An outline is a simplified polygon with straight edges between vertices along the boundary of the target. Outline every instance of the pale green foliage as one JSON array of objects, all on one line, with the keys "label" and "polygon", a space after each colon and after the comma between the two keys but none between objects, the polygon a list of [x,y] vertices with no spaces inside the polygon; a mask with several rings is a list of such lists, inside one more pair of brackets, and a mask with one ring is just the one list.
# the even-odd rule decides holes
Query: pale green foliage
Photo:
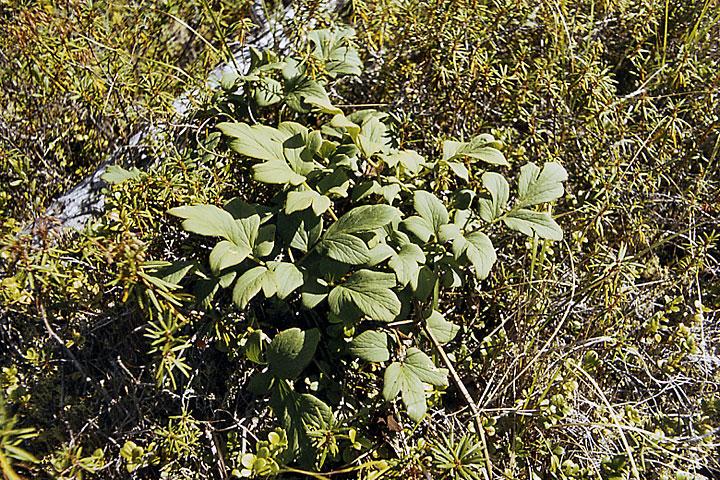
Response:
[{"label": "pale green foliage", "polygon": [[[293,301],[299,288],[302,306],[354,325],[366,321],[391,322],[409,319],[418,328],[425,323],[442,344],[455,338],[460,329],[435,310],[423,317],[421,305],[433,290],[436,304],[440,286],[456,287],[468,284],[464,271],[472,270],[478,281],[487,278],[498,258],[487,229],[501,218],[507,226],[531,236],[560,240],[562,231],[548,214],[523,208],[560,198],[567,175],[561,165],[549,161],[542,170],[530,163],[521,169],[517,198],[511,205],[508,182],[499,173],[485,172],[484,185],[491,195],[488,200],[470,189],[462,192],[470,200],[450,211],[445,201],[432,191],[430,176],[437,163],[429,162],[416,152],[398,149],[392,136],[393,125],[388,116],[373,110],[360,110],[346,116],[329,104],[320,83],[307,77],[306,69],[297,59],[278,60],[271,54],[255,54],[251,74],[243,78],[250,89],[281,70],[286,93],[280,101],[298,112],[307,112],[310,104],[319,112],[336,114],[316,131],[295,122],[282,122],[276,127],[230,122],[218,124],[230,148],[251,162],[254,181],[277,186],[273,203],[255,205],[233,200],[222,209],[209,205],[178,207],[167,212],[184,219],[183,228],[194,233],[223,238],[210,253],[210,266],[217,283],[227,287],[236,278],[231,297],[239,308],[246,309],[257,296]],[[273,408],[285,425],[289,425],[294,452],[304,444],[304,428],[291,420],[323,403],[311,394],[297,395],[285,380],[296,377],[309,362],[321,337],[317,330],[290,329],[278,334],[268,348],[269,372],[254,377],[253,388],[259,392],[273,391]],[[383,396],[390,401],[400,393],[411,419],[418,422],[427,411],[424,382],[439,387],[447,386],[447,370],[436,368],[432,360],[415,346],[403,353],[404,346],[394,345],[384,331],[367,331],[352,341],[350,350],[366,361],[385,362],[399,352],[401,358],[386,369]],[[444,141],[442,162],[457,170],[461,164],[467,181],[468,167],[477,175],[482,164],[510,166],[492,135],[482,134],[468,142]],[[332,63],[333,73],[355,73],[354,57],[350,56],[346,68],[338,61],[336,40],[331,41],[327,30],[309,35],[316,46],[325,45],[333,51],[317,48],[312,55]],[[340,32],[337,42],[347,39],[347,32]],[[372,180],[366,179],[369,169],[376,170]],[[472,159],[468,166],[457,162]]]}]

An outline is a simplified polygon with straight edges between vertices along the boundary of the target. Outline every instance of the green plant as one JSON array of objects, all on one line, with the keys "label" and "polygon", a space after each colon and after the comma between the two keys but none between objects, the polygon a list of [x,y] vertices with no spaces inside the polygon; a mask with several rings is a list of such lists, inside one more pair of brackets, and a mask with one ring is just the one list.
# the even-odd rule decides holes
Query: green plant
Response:
[{"label": "green plant", "polygon": [[21,443],[38,435],[34,428],[15,428],[17,421],[15,417],[8,414],[5,405],[5,399],[4,395],[0,395],[0,470],[5,478],[9,480],[19,480],[20,478],[13,467],[13,462],[38,463],[38,460],[31,454],[20,447]]},{"label": "green plant", "polygon": [[[316,47],[307,58],[278,60],[271,54],[254,52],[250,73],[243,78],[249,109],[280,103],[303,115],[311,111],[335,115],[324,123],[314,116],[315,130],[293,121],[281,121],[277,127],[229,121],[218,125],[232,150],[249,159],[261,160],[251,166],[256,191],[265,191],[265,203],[249,203],[241,197],[230,200],[221,208],[210,204],[175,207],[168,212],[183,219],[183,228],[193,233],[221,238],[208,256],[212,274],[196,302],[209,305],[219,288],[232,288],[232,297],[238,308],[245,309],[259,296],[284,311],[303,308],[314,313],[320,325],[341,321],[362,333],[350,336],[349,351],[366,362],[390,363],[385,370],[382,395],[389,402],[400,396],[412,421],[419,422],[427,411],[425,384],[446,388],[452,364],[440,345],[452,341],[461,327],[445,319],[438,309],[442,289],[470,287],[487,278],[498,257],[490,237],[501,225],[534,237],[560,241],[563,233],[548,211],[535,208],[562,197],[566,172],[558,163],[548,162],[541,168],[530,162],[521,168],[515,200],[511,203],[510,186],[501,174],[483,170],[482,164],[509,166],[492,135],[481,134],[466,142],[447,140],[442,143],[443,158],[430,162],[414,151],[401,149],[393,135],[394,126],[387,115],[373,110],[360,110],[346,116],[330,102],[318,74],[355,73],[354,55],[351,46],[336,46],[348,36],[342,29],[335,38],[327,30],[308,35]],[[271,394],[270,405],[286,430],[292,451],[306,457],[312,450],[307,426],[332,424],[332,410],[312,393],[297,393],[292,383],[312,361],[319,344],[330,341],[318,328],[303,330],[297,327],[280,331],[268,345],[264,360],[255,355],[248,358],[268,366],[250,380],[251,391]],[[460,187],[453,191],[440,191],[451,171],[462,183],[476,177],[484,190]],[[445,364],[441,369],[424,350],[433,345]],[[346,64],[338,61],[337,49],[347,53]],[[281,71],[283,86],[273,77]],[[276,186],[269,190],[259,185]]]}]

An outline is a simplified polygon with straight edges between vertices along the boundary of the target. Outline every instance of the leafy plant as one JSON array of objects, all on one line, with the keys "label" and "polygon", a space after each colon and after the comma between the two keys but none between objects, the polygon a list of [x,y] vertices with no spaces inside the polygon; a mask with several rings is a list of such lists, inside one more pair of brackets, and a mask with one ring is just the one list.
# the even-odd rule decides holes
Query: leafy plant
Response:
[{"label": "leafy plant", "polygon": [[[334,115],[315,130],[294,121],[281,121],[277,127],[229,121],[218,125],[228,140],[229,147],[243,157],[255,161],[250,168],[255,182],[275,186],[266,203],[249,203],[240,197],[229,201],[221,208],[213,205],[179,206],[167,212],[183,219],[183,227],[191,233],[220,238],[209,255],[212,285],[202,302],[207,305],[220,288],[231,288],[235,305],[244,310],[258,297],[310,310],[325,318],[339,318],[363,330],[350,343],[349,350],[367,362],[392,362],[385,368],[382,396],[390,402],[400,395],[411,419],[419,422],[427,411],[425,384],[443,388],[448,385],[448,368],[438,368],[425,351],[424,331],[443,344],[453,340],[460,327],[444,319],[437,309],[441,289],[472,285],[488,277],[498,255],[489,236],[499,222],[528,236],[560,241],[563,232],[548,212],[530,208],[562,197],[566,172],[558,163],[548,162],[541,168],[530,162],[521,169],[515,201],[510,202],[510,185],[500,173],[482,172],[483,192],[462,188],[439,197],[433,191],[434,177],[447,167],[467,181],[467,170],[478,176],[482,170],[475,162],[509,166],[493,137],[485,133],[468,142],[444,141],[442,161],[429,161],[417,153],[399,148],[388,115],[372,110],[360,110],[346,116],[330,103],[321,82],[310,75],[308,58],[279,61],[271,53],[254,53],[250,73],[243,78],[249,102],[260,106],[281,103],[301,114],[311,111]],[[311,362],[317,347],[325,338],[318,329],[291,328],[278,333],[266,349],[267,370],[254,376],[249,387],[257,393],[271,392],[271,405],[288,434],[289,445],[294,452],[308,452],[308,424],[327,425],[333,418],[329,406],[310,393],[297,393],[291,383]],[[314,62],[325,62],[329,73],[355,72],[353,53],[345,66],[316,49],[311,55]],[[259,103],[256,91],[274,84],[276,72],[282,72],[284,96]],[[336,44],[327,30],[310,35],[315,43]],[[346,40],[346,32],[340,31],[339,40]]]}]

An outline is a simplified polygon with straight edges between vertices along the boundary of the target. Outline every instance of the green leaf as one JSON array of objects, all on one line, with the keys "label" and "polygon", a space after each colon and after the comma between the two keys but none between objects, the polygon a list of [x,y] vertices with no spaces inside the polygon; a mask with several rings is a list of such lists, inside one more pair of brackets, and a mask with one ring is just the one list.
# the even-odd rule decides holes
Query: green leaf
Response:
[{"label": "green leaf", "polygon": [[328,296],[329,288],[326,281],[308,274],[304,275],[304,281],[301,287],[301,296],[303,305],[309,309],[313,309]]},{"label": "green leaf", "polygon": [[[354,142],[356,141],[358,136],[360,132],[360,126],[349,120],[348,118],[341,114],[336,114],[332,119],[330,123],[332,127],[345,130]],[[341,132],[337,134],[341,137]]]},{"label": "green leaf", "polygon": [[502,153],[498,150],[490,145],[494,143],[491,139],[492,137],[484,135],[480,135],[469,142],[445,141],[442,143],[443,153],[442,162],[447,163],[456,158],[465,156],[480,160],[490,164],[508,166],[509,164]]},{"label": "green leaf", "polygon": [[433,227],[429,221],[419,216],[413,216],[404,220],[402,223],[408,231],[412,233],[424,243],[427,243],[434,234]]},{"label": "green leaf", "polygon": [[230,240],[232,237],[232,233],[235,228],[235,220],[231,214],[224,210],[214,205],[192,205],[173,208],[167,211],[168,214],[185,219],[182,224],[186,231],[209,236],[219,236]]},{"label": "green leaf", "polygon": [[264,395],[269,392],[273,382],[273,377],[267,372],[257,372],[251,376],[248,382],[247,387],[249,391],[258,395]]},{"label": "green leaf", "polygon": [[370,117],[362,126],[360,132],[357,138],[356,144],[365,157],[370,157],[376,153],[381,152],[386,152],[389,150],[388,145],[388,133],[387,126],[376,117]]},{"label": "green leaf", "polygon": [[325,113],[339,114],[343,111],[332,105],[325,89],[317,82],[306,76],[303,76],[285,84],[288,89],[285,98],[286,102],[292,109],[301,113],[308,113],[313,106]]},{"label": "green leaf", "polygon": [[275,377],[286,379],[291,379],[297,376],[311,361],[314,354],[320,338],[320,333],[318,329],[312,329],[307,331],[303,331],[298,328],[292,328],[278,333],[273,339],[268,347],[267,354],[267,358],[269,366],[269,370]]},{"label": "green leaf", "polygon": [[216,245],[211,252],[209,257],[209,261],[212,272],[216,275],[224,269],[238,264],[247,258],[250,253],[250,249],[246,246],[240,246],[226,240],[222,240]]},{"label": "green leaf", "polygon": [[287,433],[288,443],[291,452],[298,455],[301,465],[306,465],[309,469],[315,459],[315,451],[308,435],[308,430],[321,428],[321,425],[330,425],[332,413],[329,407],[322,401],[310,394],[297,394],[286,380],[280,380],[275,383],[270,400],[270,406]]},{"label": "green leaf", "polygon": [[383,159],[386,164],[391,167],[395,167],[399,164],[403,166],[406,171],[413,175],[417,175],[425,163],[425,159],[421,155],[414,151],[410,150],[402,150],[394,154],[383,155]]},{"label": "green leaf", "polygon": [[451,161],[452,162],[445,162],[448,166],[453,172],[456,175],[462,179],[466,182],[470,181],[469,180],[469,171],[467,167],[463,164],[459,162],[455,162]]},{"label": "green leaf", "polygon": [[282,160],[273,160],[257,164],[252,167],[254,179],[260,182],[272,184],[285,184],[298,185],[303,183],[307,179],[302,175],[295,173],[284,159]]},{"label": "green leaf", "polygon": [[136,167],[132,167],[130,170],[126,170],[119,166],[115,165],[111,165],[106,168],[106,172],[101,175],[101,179],[110,184],[116,185],[132,179],[138,179],[141,175],[141,171]]},{"label": "green leaf", "polygon": [[349,346],[350,353],[368,362],[383,362],[389,360],[390,356],[388,345],[388,336],[386,332],[371,330],[367,330],[353,339]]},{"label": "green leaf", "polygon": [[312,55],[325,63],[325,71],[334,79],[337,75],[346,74],[359,75],[361,72],[362,63],[356,50],[348,43],[348,37],[354,34],[353,29],[342,29],[336,32],[333,32],[327,29],[310,31],[307,36],[310,41],[314,43],[315,49]]},{"label": "green leaf", "polygon": [[419,190],[414,193],[414,208],[419,215],[430,223],[434,233],[438,233],[441,226],[449,222],[449,215],[447,210],[443,203],[436,197],[427,191]]},{"label": "green leaf", "polygon": [[525,209],[521,209],[512,212],[506,217],[503,220],[507,227],[521,232],[531,237],[535,234],[542,238],[558,241],[562,240],[563,234],[562,230],[549,214]]},{"label": "green leaf", "polygon": [[255,125],[251,126],[244,123],[234,123],[227,122],[218,124],[218,128],[226,135],[234,138],[230,143],[230,148],[243,155],[253,158],[270,161],[273,160],[285,161],[282,144],[286,138],[280,131],[274,128],[262,125]]},{"label": "green leaf", "polygon": [[402,391],[402,398],[410,418],[418,423],[427,411],[425,392],[422,381],[437,386],[447,386],[447,377],[448,371],[444,369],[437,369],[427,355],[414,347],[409,349],[404,362],[394,362],[386,369],[384,379],[383,397],[389,401],[395,398]]},{"label": "green leaf", "polygon": [[304,253],[308,252],[315,244],[319,240],[323,227],[323,223],[322,218],[315,215],[309,211],[300,211],[288,216],[281,214],[278,219],[278,231],[285,241],[291,247],[300,250]]},{"label": "green leaf", "polygon": [[559,164],[555,162],[547,162],[543,167],[542,172],[535,164],[531,162],[522,167],[520,177],[518,181],[518,197],[520,202],[519,207],[524,207],[554,200],[562,196],[564,191],[562,182],[568,179],[566,170]]},{"label": "green leaf", "polygon": [[432,270],[426,266],[421,266],[418,272],[417,279],[413,279],[411,282],[411,286],[413,290],[415,298],[421,301],[426,301],[433,291],[437,276],[433,274]]},{"label": "green leaf", "polygon": [[417,245],[413,243],[409,243],[402,246],[399,252],[391,258],[388,264],[395,272],[399,283],[403,286],[407,285],[413,278],[417,278],[420,264],[425,262],[425,256],[421,248]]},{"label": "green leaf", "polygon": [[447,223],[449,224],[442,225],[438,233],[438,241],[442,243],[452,240],[462,235],[462,230],[457,224],[453,223]]},{"label": "green leaf", "polygon": [[388,205],[364,205],[351,210],[330,226],[326,232],[324,238],[327,239],[339,234],[359,233],[373,231],[383,227],[388,224],[401,215],[399,210]]},{"label": "green leaf", "polygon": [[469,157],[474,158],[493,165],[509,166],[509,164],[504,156],[500,151],[493,147],[486,146],[484,147],[475,148],[471,147],[463,153]]},{"label": "green leaf", "polygon": [[354,305],[363,313],[374,320],[389,322],[395,319],[401,310],[401,304],[395,292],[390,289],[396,286],[395,275],[367,270],[359,270],[348,278],[345,282],[334,287],[330,292],[328,299],[329,305],[334,314],[339,315],[343,308],[348,304]]},{"label": "green leaf", "polygon": [[390,246],[385,243],[379,243],[370,249],[369,256],[369,260],[364,264],[371,267],[377,265],[391,257],[395,252]]},{"label": "green leaf", "polygon": [[267,338],[261,330],[253,330],[248,337],[244,346],[244,352],[247,358],[253,362],[259,364],[266,364],[267,362],[263,360],[263,350],[265,350],[265,339]]},{"label": "green leaf", "polygon": [[233,301],[241,308],[245,308],[251,299],[262,289],[267,297],[272,296],[277,289],[274,279],[274,272],[270,271],[264,266],[257,266],[243,273],[237,281],[233,290]]},{"label": "green leaf", "polygon": [[473,264],[477,279],[486,279],[497,258],[495,250],[489,238],[483,232],[474,232],[462,237],[457,237],[453,243],[453,251],[457,259],[463,252],[469,261]]},{"label": "green leaf", "polygon": [[303,274],[294,264],[283,262],[272,265],[272,267],[275,273],[275,278],[277,285],[277,295],[279,299],[284,299],[303,284]]},{"label": "green leaf", "polygon": [[438,311],[432,311],[426,319],[427,328],[431,331],[436,339],[441,343],[446,343],[454,339],[460,329],[460,327],[451,322],[447,321]]},{"label": "green leaf", "polygon": [[492,172],[486,172],[482,177],[482,181],[484,186],[491,194],[492,201],[486,203],[480,202],[480,213],[482,219],[490,223],[501,216],[509,198],[509,187],[508,183],[503,176]]},{"label": "green leaf", "polygon": [[282,85],[278,81],[271,78],[264,77],[255,83],[255,87],[253,93],[253,99],[257,104],[259,106],[268,106],[279,102],[282,98],[283,91],[282,90]]},{"label": "green leaf", "polygon": [[321,240],[318,245],[318,250],[324,253],[329,257],[335,260],[352,265],[360,265],[366,263],[370,258],[370,252],[365,242],[359,238],[353,235],[343,233],[339,233],[332,236],[332,237]]},{"label": "green leaf", "polygon": [[257,235],[253,240],[253,256],[258,259],[268,256],[273,252],[274,245],[276,226],[273,224],[263,226],[259,229]]}]

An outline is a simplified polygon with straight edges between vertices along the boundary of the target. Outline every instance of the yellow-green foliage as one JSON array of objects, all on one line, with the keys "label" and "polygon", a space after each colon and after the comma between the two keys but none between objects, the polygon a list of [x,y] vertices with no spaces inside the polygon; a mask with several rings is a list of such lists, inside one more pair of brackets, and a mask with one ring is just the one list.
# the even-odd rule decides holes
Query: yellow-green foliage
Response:
[{"label": "yellow-green foliage", "polygon": [[[558,162],[569,172],[565,195],[549,208],[565,234],[562,241],[519,238],[496,226],[489,229],[499,257],[491,276],[476,285],[444,289],[437,308],[461,329],[456,340],[446,345],[459,376],[480,409],[495,479],[699,478],[703,467],[715,467],[720,411],[718,363],[720,148],[720,6],[714,1],[584,0],[535,2],[527,0],[354,0],[345,7],[343,21],[353,24],[364,70],[358,78],[328,79],[329,99],[348,113],[369,106],[390,114],[400,148],[417,150],[429,159],[441,158],[442,140],[467,141],[481,133],[494,134],[511,166],[498,168],[514,184],[524,163]],[[210,309],[195,304],[215,241],[186,233],[166,210],[195,203],[219,205],[237,196],[273,207],[275,189],[252,182],[251,161],[228,150],[215,125],[232,119],[277,126],[278,120],[296,120],[316,129],[332,117],[259,107],[250,121],[245,103],[224,90],[208,97],[167,141],[151,147],[164,159],[128,181],[109,187],[105,214],[81,233],[59,238],[42,222],[31,237],[18,236],[19,230],[55,196],[92,169],[143,124],[168,124],[170,104],[179,93],[197,87],[226,47],[216,38],[242,39],[248,28],[247,5],[240,2],[209,1],[222,31],[217,33],[204,2],[28,2],[0,0],[0,213],[3,218],[0,263],[0,395],[5,399],[1,422],[4,471],[39,478],[205,478],[283,471],[294,476],[286,433],[268,412],[266,399],[247,390],[272,337],[292,327],[323,327],[319,354],[292,388],[324,399],[337,415],[313,429],[309,465],[355,478],[481,478],[487,460],[462,394],[455,385],[427,392],[428,416],[415,429],[400,402],[397,407],[381,398],[383,367],[343,354],[358,325],[345,319],[297,312],[278,301],[254,302],[258,308],[237,310],[228,291],[220,289]],[[482,191],[482,170],[468,162],[467,183],[442,164],[426,170],[423,179],[440,198],[461,187]],[[193,268],[184,281],[175,283],[164,262],[185,262]],[[398,353],[425,339],[397,326]],[[365,172],[370,179],[388,175],[380,166]],[[312,63],[313,74],[323,80],[323,67]]]}]

